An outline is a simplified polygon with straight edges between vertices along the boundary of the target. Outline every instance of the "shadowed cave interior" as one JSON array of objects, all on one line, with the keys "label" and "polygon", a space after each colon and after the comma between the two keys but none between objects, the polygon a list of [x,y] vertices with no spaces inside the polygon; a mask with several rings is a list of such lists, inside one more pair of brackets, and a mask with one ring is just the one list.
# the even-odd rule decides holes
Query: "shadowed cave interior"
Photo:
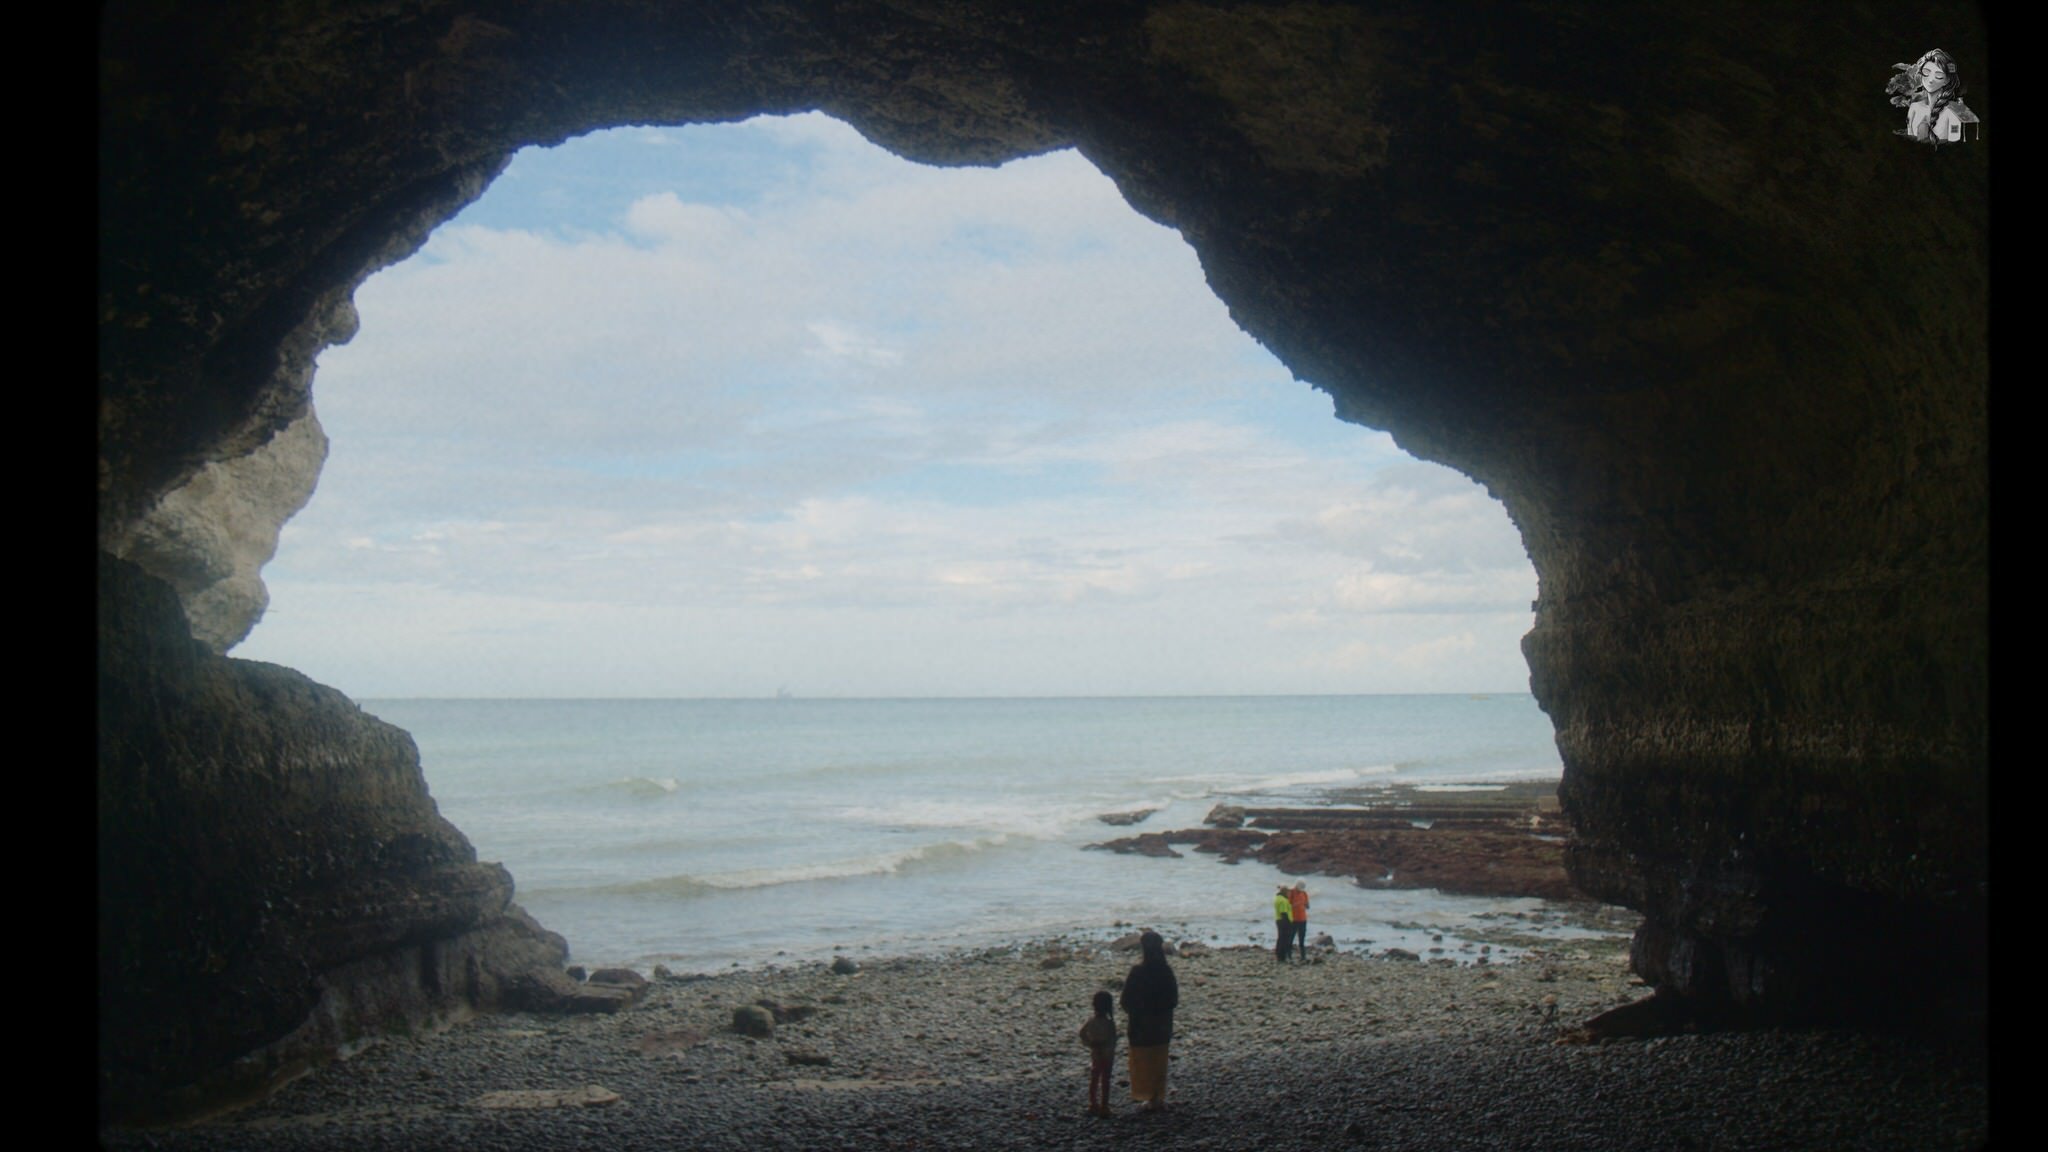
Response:
[{"label": "shadowed cave interior", "polygon": [[[308,496],[325,443],[304,417],[314,356],[353,332],[352,292],[475,198],[517,149],[619,124],[712,122],[817,108],[922,163],[983,164],[1071,145],[1114,180],[1135,209],[1185,235],[1236,322],[1354,419],[1487,484],[1517,523],[1542,583],[1527,654],[1533,693],[1557,727],[1573,883],[1644,914],[1632,966],[1691,1018],[1712,1023],[1824,1022],[1980,1028],[1986,1011],[1988,751],[1988,144],[1934,148],[1899,140],[1882,93],[1889,63],[1933,44],[1981,62],[1986,33],[1975,9],[1783,10],[1721,3],[1678,14],[1605,8],[1160,2],[1076,5],[902,1],[846,4],[112,5],[102,11],[100,53],[98,841],[101,1113],[168,1114],[259,1088],[380,1028],[496,1008],[563,1005],[562,941],[510,903],[511,880],[434,812],[409,738],[296,672],[222,656],[262,603],[231,578]],[[1969,99],[1985,115],[1989,75],[1976,67]]]}]

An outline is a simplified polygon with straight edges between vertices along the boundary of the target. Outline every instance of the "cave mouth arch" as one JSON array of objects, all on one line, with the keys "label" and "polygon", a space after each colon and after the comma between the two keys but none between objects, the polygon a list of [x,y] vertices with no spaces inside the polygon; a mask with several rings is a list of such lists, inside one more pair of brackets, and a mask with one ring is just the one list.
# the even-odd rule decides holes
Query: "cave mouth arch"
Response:
[{"label": "cave mouth arch", "polygon": [[[332,6],[203,11],[175,4],[116,8],[100,24],[99,440],[102,962],[103,1083],[150,1086],[187,1068],[217,1066],[304,1019],[301,973],[393,936],[371,923],[337,952],[333,923],[262,914],[308,864],[286,829],[245,819],[278,765],[334,763],[347,722],[291,711],[320,693],[193,654],[174,599],[117,558],[140,513],[193,469],[243,454],[301,411],[311,356],[346,325],[347,293],[468,201],[516,148],[627,121],[683,122],[824,107],[901,155],[978,164],[1074,144],[1143,212],[1184,232],[1242,325],[1353,416],[1479,478],[1507,502],[1544,584],[1527,651],[1533,691],[1557,724],[1577,881],[1647,915],[1633,963],[1660,991],[1765,1018],[1881,1020],[1901,1005],[1984,1018],[1988,807],[1988,144],[1914,151],[1876,101],[1903,28],[1927,26],[1925,5],[1787,12],[1755,3],[1574,18],[1542,5],[1457,21],[1418,8],[1168,2],[1066,8],[972,0],[958,5],[577,5],[342,15]],[[1983,13],[1961,4],[1937,14],[1987,121],[1992,109]],[[216,880],[207,868],[234,851],[181,839],[183,827],[245,832],[245,867]],[[379,868],[421,856],[354,857],[333,837],[331,858]],[[1561,60],[1614,62],[1596,84]],[[242,1005],[192,1020],[188,1004]]]},{"label": "cave mouth arch", "polygon": [[[435,757],[464,759],[463,718],[386,697],[770,697],[1049,697],[1471,692],[1527,697],[1522,653],[1535,579],[1504,510],[1473,482],[1401,454],[1385,435],[1335,421],[1326,397],[1299,383],[1229,322],[1183,241],[1132,213],[1105,179],[1070,152],[987,169],[928,169],[886,155],[837,122],[812,116],[690,128],[629,128],[526,153],[416,255],[358,289],[359,334],[323,355],[312,390],[332,442],[319,489],[268,569],[272,615],[234,653],[303,670],[412,732],[439,807],[488,858],[508,865],[528,912],[567,937],[578,961],[697,966],[681,942],[725,963],[724,920],[666,917],[673,939],[615,956],[601,947],[662,891],[700,902],[763,873],[830,876],[1058,836],[1076,835],[1065,812],[1006,823],[963,796],[951,823],[924,805],[871,845],[850,823],[845,850],[812,860],[791,844],[736,861],[708,851],[602,882],[528,839],[492,789]],[[636,760],[578,786],[647,810],[706,782],[630,742]],[[1273,761],[1317,758],[1304,731],[1300,754],[1246,749],[1245,781],[1286,774],[1365,784],[1336,762],[1278,772]],[[1519,763],[1465,769],[1556,776],[1547,725]],[[600,915],[565,895],[580,885],[633,890]],[[680,682],[654,651],[673,646],[700,678]],[[1105,809],[1157,805],[1144,791],[1102,800]],[[798,936],[813,910],[791,906],[782,918]],[[525,750],[492,744],[508,773]],[[605,741],[560,753],[581,766]],[[615,629],[596,601],[621,596]],[[1544,722],[1530,705],[1515,738]],[[640,680],[596,679],[623,664]]]}]

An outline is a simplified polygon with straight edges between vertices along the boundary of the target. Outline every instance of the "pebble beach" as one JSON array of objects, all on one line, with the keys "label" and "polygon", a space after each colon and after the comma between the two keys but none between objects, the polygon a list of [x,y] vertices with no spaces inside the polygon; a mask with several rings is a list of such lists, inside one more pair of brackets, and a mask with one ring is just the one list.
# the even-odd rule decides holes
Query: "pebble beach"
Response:
[{"label": "pebble beach", "polygon": [[1192,948],[1172,960],[1181,987],[1165,1113],[1141,1114],[1129,1101],[1120,1051],[1115,1116],[1085,1112],[1087,1057],[1076,1036],[1095,990],[1117,987],[1136,955],[1113,945],[1123,926],[1092,936],[1067,936],[939,955],[739,968],[713,976],[655,974],[635,1008],[607,1016],[485,1016],[422,1034],[384,1037],[242,1109],[185,1126],[100,1132],[102,1147],[175,1150],[562,1149],[1358,1148],[1363,1149],[1881,1149],[1917,1152],[1981,1148],[1989,1141],[1986,1056],[1897,1036],[1777,1030],[1588,1041],[1578,1024],[1648,992],[1628,974],[1625,933],[1518,951],[1514,962],[1492,963],[1487,955],[1414,959],[1323,947],[1305,963],[1280,964],[1264,947]]}]

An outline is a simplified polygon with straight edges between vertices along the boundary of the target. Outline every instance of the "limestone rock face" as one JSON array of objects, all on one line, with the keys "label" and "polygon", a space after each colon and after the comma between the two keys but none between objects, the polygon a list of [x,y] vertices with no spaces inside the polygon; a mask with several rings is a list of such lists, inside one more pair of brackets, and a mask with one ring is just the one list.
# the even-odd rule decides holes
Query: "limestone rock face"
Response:
[{"label": "limestone rock face", "polygon": [[441,818],[427,793],[412,738],[289,668],[219,657],[189,636],[174,590],[127,561],[102,554],[100,569],[98,842],[99,1000],[102,1105],[133,1113],[197,1107],[261,1086],[367,1035],[521,1001],[526,983],[560,975],[567,944],[511,903],[512,879],[500,865],[480,863],[463,835]]},{"label": "limestone rock face", "polygon": [[[615,124],[713,122],[767,112],[825,109],[905,157],[979,165],[1071,144],[1102,169],[1138,210],[1182,232],[1236,321],[1355,420],[1486,483],[1518,525],[1541,580],[1535,627],[1525,641],[1532,689],[1557,726],[1573,883],[1644,912],[1636,970],[1704,1015],[1864,1020],[1912,1003],[1982,1018],[1988,912],[1988,159],[1992,138],[1934,149],[1897,138],[1882,91],[1892,62],[1926,50],[1903,30],[1938,27],[1985,122],[1996,118],[1979,9],[1891,0],[1857,6],[1239,2],[1232,0],[842,0],[538,3],[210,5],[161,0],[105,5],[100,23],[99,542],[118,553],[158,501],[207,465],[243,457],[305,412],[312,357],[345,332],[349,294],[480,192],[516,149]],[[428,820],[394,738],[282,670],[210,663],[173,629],[102,609],[101,842],[120,839],[119,882],[147,886],[177,917],[141,909],[102,962],[142,983],[112,990],[116,1083],[146,1086],[175,1053],[208,1067],[290,1028],[340,941],[383,940],[392,949],[475,920],[501,891]],[[271,899],[327,872],[398,877],[337,933],[339,911]],[[303,786],[297,765],[353,764],[364,779],[284,821],[249,819]],[[148,950],[170,957],[166,977],[132,969]],[[375,842],[397,870],[363,873]]]},{"label": "limestone rock face", "polygon": [[305,413],[248,455],[205,465],[180,487],[168,493],[134,529],[121,555],[171,584],[178,592],[194,637],[216,653],[224,653],[246,637],[266,609],[269,597],[260,577],[262,567],[275,555],[280,528],[311,499],[329,444],[310,405]]}]

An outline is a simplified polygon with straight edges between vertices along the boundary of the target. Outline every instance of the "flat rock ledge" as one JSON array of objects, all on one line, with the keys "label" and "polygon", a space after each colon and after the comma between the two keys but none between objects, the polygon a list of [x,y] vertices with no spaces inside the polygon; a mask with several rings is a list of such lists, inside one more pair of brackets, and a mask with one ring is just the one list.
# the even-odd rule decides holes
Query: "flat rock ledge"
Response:
[{"label": "flat rock ledge", "polygon": [[1117,853],[1180,858],[1179,845],[1221,857],[1228,864],[1250,859],[1295,875],[1317,874],[1346,877],[1363,887],[1436,890],[1461,895],[1540,898],[1561,901],[1585,898],[1571,886],[1563,862],[1568,830],[1557,809],[1555,782],[1514,782],[1497,790],[1438,792],[1402,785],[1336,794],[1327,805],[1292,808],[1245,808],[1218,804],[1203,827],[1141,834],[1088,846]]}]

